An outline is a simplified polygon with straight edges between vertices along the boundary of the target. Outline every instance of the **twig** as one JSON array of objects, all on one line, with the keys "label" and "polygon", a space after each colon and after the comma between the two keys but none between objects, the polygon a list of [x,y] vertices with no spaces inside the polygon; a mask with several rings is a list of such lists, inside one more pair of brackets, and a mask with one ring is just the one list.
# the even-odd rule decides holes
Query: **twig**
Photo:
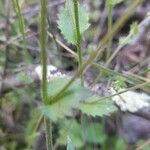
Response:
[{"label": "twig", "polygon": [[[77,58],[78,56],[75,52],[68,47],[57,38],[55,37],[56,42],[62,47],[70,53],[75,57]],[[53,38],[53,35],[49,32],[47,32],[50,37]]]},{"label": "twig", "polygon": [[130,75],[138,79],[142,80],[146,82],[150,82],[150,79],[144,78],[146,77],[139,76],[139,75],[128,72],[123,72],[127,75]]},{"label": "twig", "polygon": [[134,150],[144,150],[145,147],[149,145],[150,145],[150,139],[145,142],[145,143],[141,145],[137,148]]},{"label": "twig", "polygon": [[90,102],[87,102],[91,104],[96,103],[102,100],[109,99],[115,96],[117,96],[121,94],[125,93],[131,90],[135,90],[142,87],[146,85],[149,85],[150,83],[150,82],[144,82],[144,83],[136,85],[132,87],[128,88],[127,89],[117,93],[109,96],[103,97],[98,100]]}]

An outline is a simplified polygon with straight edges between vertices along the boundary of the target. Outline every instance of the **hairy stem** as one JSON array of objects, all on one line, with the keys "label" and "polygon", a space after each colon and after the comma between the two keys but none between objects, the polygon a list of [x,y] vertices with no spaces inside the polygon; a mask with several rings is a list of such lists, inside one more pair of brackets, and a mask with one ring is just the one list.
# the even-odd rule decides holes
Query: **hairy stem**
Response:
[{"label": "hairy stem", "polygon": [[52,139],[52,123],[49,118],[46,118],[45,116],[44,120],[46,132],[46,142],[47,150],[52,150],[53,148],[53,147],[52,144],[53,146]]},{"label": "hairy stem", "polygon": [[[46,11],[47,0],[41,0],[41,11],[40,16],[41,14],[40,23],[40,41],[41,53],[42,69],[42,88],[41,90],[43,103],[46,104],[44,105],[48,104],[47,86],[47,60],[46,43],[46,21],[47,9]],[[46,140],[47,150],[52,150],[52,131],[51,129],[52,127],[50,119],[49,119],[45,117],[44,119],[45,127]]]},{"label": "hairy stem", "polygon": [[[82,58],[81,45],[81,41],[82,39],[80,31],[79,19],[78,4],[78,0],[73,0],[74,4],[74,11],[75,19],[76,33],[76,45],[78,54],[79,68],[82,66]],[[83,86],[83,75],[81,72],[81,83]]]}]

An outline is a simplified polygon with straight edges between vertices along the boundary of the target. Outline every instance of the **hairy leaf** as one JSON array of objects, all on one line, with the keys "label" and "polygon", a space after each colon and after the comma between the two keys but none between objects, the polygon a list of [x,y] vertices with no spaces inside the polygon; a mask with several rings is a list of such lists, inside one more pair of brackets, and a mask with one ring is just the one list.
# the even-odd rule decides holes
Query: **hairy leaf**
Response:
[{"label": "hairy leaf", "polygon": [[83,146],[82,135],[81,125],[75,120],[71,119],[72,120],[62,119],[64,120],[60,120],[59,127],[59,136],[57,140],[57,143],[60,145],[66,145],[66,140],[68,136],[72,139],[72,141],[77,148],[81,148]]},{"label": "hairy leaf", "polygon": [[[57,121],[58,118],[61,118],[65,116],[66,115],[71,115],[72,109],[73,108],[77,108],[79,104],[80,101],[86,99],[90,94],[89,90],[88,90],[81,86],[81,81],[78,79],[64,92],[62,96],[57,99],[56,102],[55,102],[50,105],[45,105],[40,107],[40,109],[44,115],[45,115],[51,119],[51,120],[56,121]],[[51,98],[55,96],[64,86],[69,81],[69,77],[64,77],[62,78],[57,78],[48,82],[48,94],[50,101],[51,99]]]},{"label": "hairy leaf", "polygon": [[[66,144],[66,140],[67,136],[69,136],[74,144],[78,149],[82,147],[83,147],[85,140],[87,143],[96,144],[103,144],[105,141],[106,137],[104,133],[104,129],[101,123],[91,122],[91,123],[87,120],[85,121],[85,125],[83,129],[83,125],[79,124],[76,120],[70,119],[72,120],[63,119],[65,120],[60,120],[59,127],[59,136],[57,140],[57,144],[64,145]],[[83,136],[83,132],[84,134],[84,139]]]},{"label": "hairy leaf", "polygon": [[103,128],[102,124],[98,123],[93,123],[95,122],[89,123],[87,120],[86,125],[86,127],[84,131],[85,140],[89,143],[98,144],[103,144],[105,142],[106,138],[106,136],[104,132],[104,128]]},{"label": "hairy leaf", "polygon": [[80,108],[82,112],[88,115],[95,116],[93,117],[98,116],[102,117],[104,115],[109,115],[111,113],[116,111],[117,109],[111,100],[105,100],[97,101],[101,98],[100,97],[95,95],[91,97],[88,99],[88,103],[87,101],[83,103],[80,104]]},{"label": "hairy leaf", "polygon": [[[76,39],[75,24],[74,11],[73,4],[71,0],[67,0],[65,6],[66,7],[62,9],[59,14],[58,17],[59,18],[58,23],[59,28],[61,31],[64,37],[68,42],[68,43],[75,44],[76,44]],[[87,13],[84,8],[82,8],[78,3],[79,13],[79,19],[80,33],[83,34],[85,30],[89,27],[89,23],[88,22],[89,18],[87,14]]]}]

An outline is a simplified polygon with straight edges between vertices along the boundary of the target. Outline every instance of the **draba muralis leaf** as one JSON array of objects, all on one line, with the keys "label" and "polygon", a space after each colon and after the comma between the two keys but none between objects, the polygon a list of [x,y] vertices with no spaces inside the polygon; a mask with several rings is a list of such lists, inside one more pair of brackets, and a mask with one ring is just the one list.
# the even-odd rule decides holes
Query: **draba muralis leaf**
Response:
[{"label": "draba muralis leaf", "polygon": [[80,123],[73,119],[62,119],[58,121],[58,126],[59,124],[58,128],[59,134],[58,133],[59,137],[57,139],[56,143],[60,145],[64,145],[65,146],[66,144],[66,140],[68,135],[70,137],[74,145],[77,149],[81,149],[79,148],[83,147],[84,141],[83,143],[82,132],[82,128]]},{"label": "draba muralis leaf", "polygon": [[107,116],[116,111],[117,111],[117,107],[115,106],[111,100],[98,100],[102,97],[100,97],[96,95],[95,95],[91,97],[87,100],[85,100],[87,101],[80,104],[80,110],[84,113],[88,115],[90,115],[94,117],[96,116],[100,116],[101,117],[105,115],[106,116]]},{"label": "draba muralis leaf", "polygon": [[[48,117],[53,121],[57,121],[59,118],[63,118],[66,115],[71,115],[72,113],[72,108],[78,108],[80,100],[84,100],[92,94],[89,90],[81,86],[81,82],[78,78],[63,94],[61,97],[51,104],[47,105],[44,105],[40,107],[42,114]],[[59,77],[55,79],[48,82],[48,95],[49,99],[50,99],[55,96],[58,92],[59,91],[67,84],[70,79],[70,77],[66,77],[60,78]]]},{"label": "draba muralis leaf", "polygon": [[[58,26],[61,31],[61,32],[66,40],[69,42],[67,43],[76,44],[76,39],[75,24],[74,11],[73,11],[74,9],[72,0],[66,0],[66,2],[65,7],[61,9],[59,14],[58,17]],[[82,6],[78,3],[79,19],[80,33],[83,34],[85,30],[89,27],[89,21],[88,23],[89,19],[88,14]]]}]

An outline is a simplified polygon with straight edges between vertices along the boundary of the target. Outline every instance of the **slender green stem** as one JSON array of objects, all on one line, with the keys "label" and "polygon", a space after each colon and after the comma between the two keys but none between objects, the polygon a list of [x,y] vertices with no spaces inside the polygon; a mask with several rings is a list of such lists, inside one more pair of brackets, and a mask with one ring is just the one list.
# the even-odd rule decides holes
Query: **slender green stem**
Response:
[{"label": "slender green stem", "polygon": [[[76,43],[78,55],[79,65],[79,69],[82,65],[82,59],[81,44],[81,39],[82,39],[80,31],[79,19],[78,4],[78,0],[74,0],[74,12],[75,18],[76,32]],[[85,139],[84,128],[84,117],[82,113],[80,120],[81,118],[81,124],[83,127],[83,138],[82,136],[84,143],[86,143]],[[81,72],[81,85],[84,86],[83,72]],[[86,145],[85,148],[86,150]]]},{"label": "slender green stem", "polygon": [[21,9],[19,5],[19,0],[14,0],[13,3],[13,4],[16,9],[15,10],[18,16],[19,22],[19,28],[21,33],[23,37],[24,51],[23,50],[24,54],[26,63],[29,64],[31,61],[31,57],[28,52],[27,50],[27,46],[25,40],[25,24],[24,19],[22,15]]},{"label": "slender green stem", "polygon": [[128,42],[133,35],[131,32],[125,39],[124,38],[123,44],[120,45],[120,43],[112,55],[107,59],[106,66],[110,66],[109,65],[114,58],[118,53]]},{"label": "slender green stem", "polygon": [[46,118],[45,116],[44,120],[46,132],[46,142],[47,150],[52,150],[53,148],[53,147],[52,144],[53,146],[52,139],[52,123],[49,118]]},{"label": "slender green stem", "polygon": [[[109,33],[112,29],[112,20],[113,16],[112,15],[113,9],[113,5],[112,4],[108,4],[108,31]],[[112,36],[110,36],[107,49],[106,54],[106,61],[109,59],[112,45]]]},{"label": "slender green stem", "polygon": [[[78,0],[73,0],[74,4],[74,11],[75,19],[76,33],[76,43],[78,55],[79,67],[79,69],[82,65],[82,56],[81,47],[81,43],[82,37],[80,31],[79,19],[78,4]],[[81,83],[83,86],[83,75],[81,72]]]},{"label": "slender green stem", "polygon": [[[47,4],[47,0],[41,0],[41,11],[40,16],[41,14],[40,23],[40,39],[41,53],[42,69],[42,88],[41,90],[43,102],[46,106],[48,104],[47,87],[47,60],[46,43],[46,20],[47,10],[46,8]],[[47,150],[52,150],[52,137],[51,122],[48,118],[44,118],[46,132],[45,130],[46,138],[46,140]]]},{"label": "slender green stem", "polygon": [[40,39],[41,53],[42,69],[42,95],[43,101],[46,105],[47,101],[47,82],[46,84],[47,77],[46,79],[47,73],[47,60],[46,45],[45,47],[46,43],[46,29],[45,31],[46,23],[46,18],[45,20],[46,14],[46,0],[41,0],[41,11],[40,26]]},{"label": "slender green stem", "polygon": [[138,89],[150,84],[149,80],[148,82],[144,82],[140,84],[138,84],[132,87],[126,89],[122,91],[112,95],[100,98],[100,99],[90,102],[84,102],[82,103],[94,104],[100,101],[112,98],[112,97],[117,96],[121,94],[126,93],[126,92]]}]

